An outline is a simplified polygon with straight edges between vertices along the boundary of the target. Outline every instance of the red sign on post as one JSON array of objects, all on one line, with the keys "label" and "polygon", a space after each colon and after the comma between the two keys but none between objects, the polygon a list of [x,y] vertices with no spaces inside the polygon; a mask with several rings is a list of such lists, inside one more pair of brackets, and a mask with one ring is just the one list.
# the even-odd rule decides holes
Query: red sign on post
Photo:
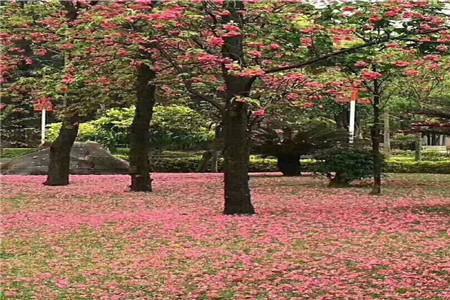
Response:
[{"label": "red sign on post", "polygon": [[45,110],[50,112],[51,110],[52,112],[54,108],[53,103],[52,103],[50,98],[41,98],[43,99],[39,99],[35,105],[35,111],[41,111]]}]

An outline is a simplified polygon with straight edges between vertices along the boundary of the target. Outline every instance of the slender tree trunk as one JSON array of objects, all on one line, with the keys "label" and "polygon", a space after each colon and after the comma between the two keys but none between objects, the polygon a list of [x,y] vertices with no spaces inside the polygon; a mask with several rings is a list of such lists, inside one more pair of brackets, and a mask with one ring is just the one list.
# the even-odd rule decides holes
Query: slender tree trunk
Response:
[{"label": "slender tree trunk", "polygon": [[384,154],[386,158],[389,158],[391,153],[390,134],[390,117],[389,112],[387,107],[385,107],[383,115],[384,120],[384,124],[383,131],[384,129],[383,137],[384,135],[383,148]]},{"label": "slender tree trunk", "polygon": [[417,134],[416,132],[415,149],[415,159],[416,161],[420,161],[421,160],[421,156],[422,140],[422,136],[420,132],[418,132]]},{"label": "slender tree trunk", "polygon": [[382,162],[382,158],[380,150],[381,137],[380,130],[380,107],[379,109],[380,101],[380,97],[378,89],[378,84],[376,80],[374,83],[375,90],[374,92],[373,105],[373,125],[371,129],[372,150],[373,160],[373,175],[374,179],[373,186],[371,193],[377,195],[381,193],[381,184]]},{"label": "slender tree trunk", "polygon": [[155,103],[155,93],[156,87],[152,82],[156,74],[149,66],[142,64],[137,68],[136,91],[136,104],[135,113],[130,130],[129,139],[130,137],[130,147],[129,160],[130,162],[129,173],[131,177],[131,183],[130,187],[131,191],[152,191],[150,172],[149,151],[150,150],[149,133],[149,129]]},{"label": "slender tree trunk", "polygon": [[45,185],[56,186],[67,185],[69,184],[70,162],[70,153],[73,145],[78,133],[79,123],[74,119],[63,120],[59,134],[55,141],[51,145],[49,151],[49,163],[47,177],[46,181],[44,183]]},{"label": "slender tree trunk", "polygon": [[300,156],[301,155],[281,155],[277,156],[277,165],[279,169],[283,174],[285,176],[296,176],[301,175]]},{"label": "slender tree trunk", "polygon": [[247,105],[240,103],[234,103],[225,109],[223,118],[224,140],[224,165],[225,203],[224,214],[254,214],[255,211],[251,202],[250,190],[248,184],[249,146],[247,127]]},{"label": "slender tree trunk", "polygon": [[211,172],[213,173],[217,173],[218,171],[218,164],[220,151],[214,150],[213,151],[211,159]]},{"label": "slender tree trunk", "polygon": [[208,170],[208,166],[213,154],[212,150],[208,150],[203,153],[202,158],[197,168],[197,172],[207,172]]}]

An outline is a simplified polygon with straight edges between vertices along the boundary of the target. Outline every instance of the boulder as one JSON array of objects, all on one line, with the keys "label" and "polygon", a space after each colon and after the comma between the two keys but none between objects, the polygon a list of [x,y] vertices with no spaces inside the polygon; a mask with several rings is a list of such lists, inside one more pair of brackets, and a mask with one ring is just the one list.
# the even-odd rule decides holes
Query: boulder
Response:
[{"label": "boulder", "polygon": [[[70,173],[82,175],[93,174],[127,174],[129,165],[126,161],[116,158],[108,151],[103,148],[100,144],[92,142],[80,143],[76,142],[71,151]],[[44,175],[47,173],[49,158],[49,148],[45,148],[35,152],[19,157],[13,159],[1,165],[0,170],[0,174],[23,175]]]}]

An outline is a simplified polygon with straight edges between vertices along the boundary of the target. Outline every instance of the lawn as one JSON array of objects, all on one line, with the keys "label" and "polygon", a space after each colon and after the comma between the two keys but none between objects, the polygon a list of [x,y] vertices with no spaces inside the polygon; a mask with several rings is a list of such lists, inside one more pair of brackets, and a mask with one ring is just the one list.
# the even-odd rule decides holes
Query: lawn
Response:
[{"label": "lawn", "polygon": [[450,175],[388,175],[385,196],[368,196],[369,187],[363,183],[351,189],[328,189],[322,179],[310,177],[283,177],[272,174],[253,174],[251,180],[256,216],[222,216],[222,177],[218,174],[155,174],[155,192],[148,194],[126,192],[127,176],[74,176],[72,185],[64,187],[46,187],[41,184],[44,178],[40,176],[2,176],[2,209],[1,284],[3,288],[1,299],[283,299],[450,299],[449,283],[450,277]]}]

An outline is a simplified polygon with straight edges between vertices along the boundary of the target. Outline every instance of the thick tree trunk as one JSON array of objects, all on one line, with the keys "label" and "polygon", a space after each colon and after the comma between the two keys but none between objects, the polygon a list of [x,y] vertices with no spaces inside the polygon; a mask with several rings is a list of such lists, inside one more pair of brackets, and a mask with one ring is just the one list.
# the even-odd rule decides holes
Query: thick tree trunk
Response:
[{"label": "thick tree trunk", "polygon": [[[248,119],[248,105],[241,100],[240,97],[249,97],[251,88],[254,78],[250,79],[241,77],[229,72],[226,67],[222,64],[222,72],[226,86],[224,98],[225,102],[225,108],[223,114],[224,150],[224,197],[225,203],[224,214],[254,214],[255,211],[251,202],[251,198],[248,180],[249,148]],[[227,38],[222,48],[222,55],[245,66],[244,39],[241,35]],[[231,14],[222,18],[222,23],[227,24],[232,21],[243,30],[245,21],[244,16],[245,11],[244,2],[240,0],[227,0],[226,7]]]},{"label": "thick tree trunk", "polygon": [[279,169],[283,174],[285,176],[297,176],[301,175],[300,156],[301,155],[278,155],[277,158],[277,165]]},{"label": "thick tree trunk", "polygon": [[[49,163],[48,167],[47,178],[44,183],[45,185],[54,186],[69,185],[70,161],[70,153],[73,145],[78,134],[79,122],[81,121],[76,117],[68,117],[63,119],[62,125],[58,136],[55,141],[51,145],[49,151]],[[65,9],[67,21],[74,21],[78,15],[78,7],[75,2],[59,0]],[[64,69],[67,65],[67,53],[64,51]],[[66,95],[64,98],[64,108],[66,105]],[[70,23],[67,24],[71,27]]]},{"label": "thick tree trunk", "polygon": [[155,86],[152,82],[156,74],[149,66],[142,64],[137,68],[136,93],[136,102],[135,115],[130,130],[129,139],[130,137],[130,147],[129,160],[130,162],[129,173],[131,177],[131,183],[130,187],[131,191],[152,191],[150,172],[149,151],[150,150],[149,133],[150,122],[152,117],[155,100]]},{"label": "thick tree trunk", "polygon": [[[380,131],[380,107],[379,109],[380,101],[380,97],[375,87],[375,94],[373,104],[373,125],[371,129],[372,152],[373,160],[373,175],[374,179],[373,186],[371,193],[377,195],[381,193],[381,184],[382,162],[382,157],[380,151],[381,136]],[[375,81],[374,85],[377,87],[378,83]]]},{"label": "thick tree trunk", "polygon": [[50,147],[48,172],[46,181],[43,184],[53,186],[69,185],[70,159],[70,153],[73,145],[78,133],[79,123],[73,119],[63,121],[59,134],[55,141],[51,145]]},{"label": "thick tree trunk", "polygon": [[255,210],[251,202],[250,190],[248,184],[249,144],[247,128],[247,105],[240,103],[235,103],[226,108],[223,118],[224,140],[224,163],[225,203],[224,214],[254,214]]}]

